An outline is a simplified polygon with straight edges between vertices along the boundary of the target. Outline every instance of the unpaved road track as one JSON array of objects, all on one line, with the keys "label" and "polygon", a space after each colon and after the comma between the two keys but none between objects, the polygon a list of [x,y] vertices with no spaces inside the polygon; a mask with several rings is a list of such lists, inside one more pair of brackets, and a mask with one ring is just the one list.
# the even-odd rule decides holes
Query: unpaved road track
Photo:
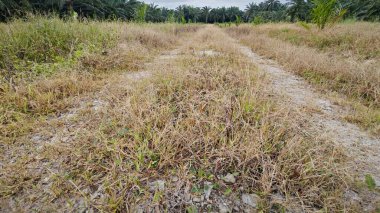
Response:
[{"label": "unpaved road track", "polygon": [[341,119],[345,113],[345,109],[337,105],[335,105],[329,100],[325,98],[315,90],[304,80],[282,69],[273,60],[266,60],[260,57],[247,47],[243,46],[238,46],[242,53],[250,58],[253,62],[257,64],[261,70],[268,74],[271,80],[273,90],[275,94],[284,96],[284,100],[293,106],[294,110],[299,110],[307,107],[316,109],[315,111],[304,116],[310,116],[310,120],[313,125],[311,130],[326,137],[347,148],[354,160],[355,170],[361,174],[371,174],[380,186],[380,154],[380,140],[362,130],[357,126]]},{"label": "unpaved road track", "polygon": [[[349,161],[348,170],[354,176],[358,175],[360,181],[364,182],[365,175],[369,174],[375,179],[376,187],[380,188],[380,139],[361,129],[357,126],[342,119],[346,115],[351,112],[341,106],[334,104],[310,85],[303,79],[285,70],[273,60],[263,58],[255,53],[250,48],[240,44],[236,41],[237,48],[254,63],[259,67],[259,69],[267,74],[272,82],[271,87],[275,96],[283,99],[284,103],[291,106],[295,111],[303,111],[304,116],[310,121],[309,133],[333,141],[339,146],[343,146],[348,154]],[[380,200],[379,194],[373,194],[368,196],[367,201],[368,205],[373,205]]]}]

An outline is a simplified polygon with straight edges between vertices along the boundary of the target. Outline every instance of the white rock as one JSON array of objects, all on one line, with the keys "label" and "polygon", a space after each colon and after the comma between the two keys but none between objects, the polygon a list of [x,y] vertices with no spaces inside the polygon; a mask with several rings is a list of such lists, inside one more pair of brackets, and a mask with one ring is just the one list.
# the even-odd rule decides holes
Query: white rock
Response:
[{"label": "white rock", "polygon": [[254,194],[243,194],[242,197],[242,201],[243,203],[255,208],[257,207],[258,200],[260,199],[258,195]]},{"label": "white rock", "polygon": [[222,213],[228,213],[232,212],[230,208],[228,208],[228,206],[222,203],[219,203],[218,208],[219,208],[219,212]]},{"label": "white rock", "polygon": [[157,181],[152,182],[148,184],[149,186],[150,191],[155,191],[159,190],[160,191],[164,191],[165,189],[165,181],[161,180],[157,180]]},{"label": "white rock", "polygon": [[213,188],[213,184],[210,182],[206,182],[208,181],[204,182],[204,192],[205,196],[204,194],[206,200],[209,200],[209,198],[211,194]]},{"label": "white rock", "polygon": [[191,200],[193,200],[193,202],[200,203],[202,201],[200,197],[195,197]]},{"label": "white rock", "polygon": [[174,182],[176,182],[180,179],[176,176],[172,176],[171,180]]},{"label": "white rock", "polygon": [[226,176],[222,177],[222,181],[223,180],[228,183],[235,183],[236,181],[235,176],[232,174],[228,173]]}]

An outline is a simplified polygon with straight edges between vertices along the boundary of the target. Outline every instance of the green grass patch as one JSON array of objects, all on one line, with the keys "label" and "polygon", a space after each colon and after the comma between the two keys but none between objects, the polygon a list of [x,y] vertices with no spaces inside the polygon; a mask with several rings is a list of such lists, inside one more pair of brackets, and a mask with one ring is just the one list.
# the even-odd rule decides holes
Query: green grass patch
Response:
[{"label": "green grass patch", "polygon": [[16,20],[10,23],[0,25],[1,32],[0,39],[0,73],[7,81],[20,75],[21,77],[50,74],[62,68],[76,63],[77,59],[88,53],[100,51],[115,44],[117,34],[114,29],[107,27],[107,23],[93,22],[82,23],[78,22],[66,22],[56,18],[48,18],[39,17],[32,18],[26,22],[22,20]]}]

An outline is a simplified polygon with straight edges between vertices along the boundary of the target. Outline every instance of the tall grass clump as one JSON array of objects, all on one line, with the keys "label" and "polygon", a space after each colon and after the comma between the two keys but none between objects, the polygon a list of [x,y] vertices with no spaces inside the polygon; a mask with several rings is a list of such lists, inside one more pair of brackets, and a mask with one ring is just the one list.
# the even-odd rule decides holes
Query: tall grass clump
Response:
[{"label": "tall grass clump", "polygon": [[106,47],[113,45],[117,35],[113,29],[107,28],[106,24],[95,22],[80,23],[78,22],[65,22],[57,18],[34,17],[27,21],[19,20],[15,20],[7,24],[2,24],[0,27],[2,32],[0,35],[0,74],[6,81],[12,81],[16,76],[25,78],[42,74],[49,74],[66,64],[71,64],[87,52],[99,51]]}]

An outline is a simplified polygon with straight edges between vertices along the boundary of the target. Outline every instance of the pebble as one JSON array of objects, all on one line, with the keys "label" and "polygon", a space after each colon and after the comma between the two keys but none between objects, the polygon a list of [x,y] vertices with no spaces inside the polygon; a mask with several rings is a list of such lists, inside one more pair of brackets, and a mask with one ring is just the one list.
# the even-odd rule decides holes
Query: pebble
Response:
[{"label": "pebble", "polygon": [[157,180],[157,181],[152,182],[148,184],[149,186],[150,191],[155,191],[159,190],[160,191],[164,191],[165,189],[165,181],[161,180]]},{"label": "pebble", "polygon": [[243,194],[242,197],[242,201],[243,203],[255,208],[257,207],[258,200],[260,199],[258,195],[254,194]]},{"label": "pebble", "polygon": [[176,182],[180,179],[176,176],[174,176],[170,179],[174,182]]},{"label": "pebble", "polygon": [[232,209],[228,208],[228,206],[222,203],[219,203],[218,208],[219,208],[219,212],[222,213],[228,213],[232,211],[230,210]]},{"label": "pebble", "polygon": [[202,201],[200,197],[194,197],[193,200],[193,202],[197,202],[198,203]]},{"label": "pebble", "polygon": [[228,173],[226,176],[222,177],[222,181],[223,180],[228,183],[235,183],[236,181],[235,176],[232,174]]},{"label": "pebble", "polygon": [[204,194],[206,200],[209,200],[209,198],[211,194],[213,188],[213,184],[210,182],[206,182],[208,181],[204,182],[204,192],[205,196]]}]

